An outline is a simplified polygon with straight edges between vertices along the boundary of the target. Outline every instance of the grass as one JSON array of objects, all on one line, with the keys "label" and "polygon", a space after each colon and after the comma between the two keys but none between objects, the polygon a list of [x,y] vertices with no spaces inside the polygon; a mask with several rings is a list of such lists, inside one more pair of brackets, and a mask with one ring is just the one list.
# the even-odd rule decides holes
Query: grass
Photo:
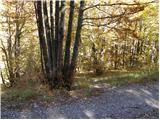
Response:
[{"label": "grass", "polygon": [[3,98],[13,100],[11,99],[16,99],[19,100],[17,99],[22,100],[28,100],[32,98],[32,99],[38,95],[39,94],[35,91],[31,89],[24,89],[10,88],[11,89],[6,89],[4,92],[3,90],[1,94],[2,100]]},{"label": "grass", "polygon": [[75,81],[74,88],[75,89],[89,88],[98,84],[101,84],[106,83],[112,86],[118,86],[127,85],[133,83],[143,83],[152,81],[160,79],[159,78],[159,73],[158,68],[157,66],[153,66],[149,68],[144,68],[140,70],[124,71],[109,71],[104,74],[99,76],[95,76],[94,74],[80,74],[76,77]]},{"label": "grass", "polygon": [[[75,78],[73,89],[76,90],[84,89],[87,91],[84,93],[83,94],[90,97],[93,92],[89,90],[94,86],[101,84],[108,84],[112,86],[119,86],[131,84],[136,83],[142,83],[154,81],[159,79],[159,74],[158,67],[156,66],[152,66],[149,68],[144,68],[140,70],[124,71],[107,71],[106,73],[99,76],[97,76],[94,74],[89,73],[83,74],[78,74]],[[44,101],[49,102],[53,100],[56,95],[45,86],[35,83],[24,84],[22,81],[23,85],[20,84],[19,87],[9,88],[5,88],[5,87],[1,85],[1,95],[2,99],[11,100],[29,100],[37,98],[40,98],[41,101]]]},{"label": "grass", "polygon": [[8,88],[3,85],[1,85],[1,92],[0,90],[1,97],[3,101],[8,101],[12,102],[16,101],[21,102],[33,100],[37,100],[42,101],[47,103],[52,101],[54,98],[54,92],[49,90],[49,86],[48,85],[44,85],[37,83],[33,83],[35,84],[30,83],[30,82],[25,84],[20,82],[19,83],[17,86]]}]

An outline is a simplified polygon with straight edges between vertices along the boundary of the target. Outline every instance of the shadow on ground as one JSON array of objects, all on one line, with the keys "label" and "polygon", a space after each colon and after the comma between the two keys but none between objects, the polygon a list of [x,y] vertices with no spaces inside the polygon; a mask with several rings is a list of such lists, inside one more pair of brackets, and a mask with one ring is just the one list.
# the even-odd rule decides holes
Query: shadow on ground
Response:
[{"label": "shadow on ground", "polygon": [[[27,102],[25,105],[26,107],[22,109],[18,110],[11,105],[2,104],[1,112],[2,118],[33,118],[31,119],[38,118],[52,118],[57,119],[64,118],[73,119],[71,118],[77,119],[81,118],[82,119],[87,118],[85,119],[108,118],[157,118],[158,120],[159,102],[159,88],[158,81],[146,85],[138,84],[131,85],[124,87],[114,87],[104,88],[104,85],[103,87],[103,93],[97,96],[95,96],[80,98],[70,95],[67,99],[66,97],[62,97],[60,98],[64,101],[58,102],[53,102],[47,105],[41,104],[37,102],[34,102],[27,106]],[[93,92],[95,91],[90,91]]]}]

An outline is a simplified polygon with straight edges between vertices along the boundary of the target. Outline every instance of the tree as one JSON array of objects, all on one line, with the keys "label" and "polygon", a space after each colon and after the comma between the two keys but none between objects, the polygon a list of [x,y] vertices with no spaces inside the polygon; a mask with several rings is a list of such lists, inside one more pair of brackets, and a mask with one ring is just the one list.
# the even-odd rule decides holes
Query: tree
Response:
[{"label": "tree", "polygon": [[[1,75],[5,83],[7,77],[12,85],[13,85],[19,81],[30,79],[34,79],[37,75],[38,72],[43,72],[43,74],[38,73],[47,79],[43,79],[49,84],[51,89],[56,88],[62,88],[71,89],[76,71],[81,72],[93,72],[97,74],[101,74],[108,70],[117,70],[141,68],[143,66],[158,63],[158,23],[157,14],[158,8],[154,1],[142,2],[136,0],[125,2],[124,0],[114,1],[86,1],[84,7],[84,1],[73,1],[55,1],[51,0],[49,1],[46,0],[42,1],[29,2],[21,1],[10,1],[2,2],[5,7],[0,14],[3,18],[0,21],[3,24],[0,24],[1,42],[1,49],[3,60],[6,67],[2,71]],[[36,11],[33,11],[34,7]]]},{"label": "tree", "polygon": [[[33,44],[36,44],[36,40],[34,33],[35,29],[34,22],[29,22],[34,20],[33,19],[34,15],[32,10],[33,6],[31,2],[19,1],[6,1],[2,3],[4,8],[6,8],[2,10],[1,15],[3,19],[0,20],[2,28],[1,26],[0,32],[2,33],[0,41],[1,41],[2,59],[5,65],[5,69],[3,70],[2,71],[1,75],[4,79],[4,83],[6,83],[6,80],[9,80],[10,86],[14,86],[17,85],[23,75],[29,73],[27,72],[32,70],[28,69],[28,65],[30,66],[28,61],[32,62],[36,62],[32,59],[31,61],[31,58],[36,55],[37,56],[38,55],[35,51],[36,46],[33,46]],[[28,49],[31,47],[32,45],[32,49]],[[25,57],[27,56],[33,56],[31,57]],[[34,68],[34,65],[32,65],[32,68]]]},{"label": "tree", "polygon": [[[8,70],[8,75],[7,75],[10,82],[11,87],[12,86],[16,83],[16,79],[19,79],[20,77],[20,62],[21,44],[21,38],[23,35],[23,30],[24,26],[26,23],[26,16],[22,13],[25,11],[24,8],[24,1],[20,2],[15,1],[13,2],[8,2],[4,3],[4,5],[6,8],[6,10],[2,11],[2,15],[5,21],[0,21],[2,22],[3,30],[4,30],[6,35],[8,35],[2,39],[1,38],[1,43],[2,47],[1,48],[3,53],[4,53],[3,57],[4,63],[5,61],[7,72]],[[7,39],[7,46],[4,41],[4,40],[5,39]],[[16,11],[13,11],[14,10]]]},{"label": "tree", "polygon": [[[158,25],[155,19],[157,19],[156,15],[157,11],[157,6],[155,1],[144,2],[142,3],[137,1],[123,2],[122,1],[116,2],[111,2],[90,2],[86,3],[86,8],[84,8],[85,15],[84,16],[82,43],[82,47],[80,53],[81,56],[79,61],[83,61],[83,63],[79,63],[79,66],[81,66],[82,70],[92,71],[96,71],[96,68],[100,68],[101,70],[106,69],[104,70],[117,69],[127,69],[140,67],[144,65],[153,63],[157,61],[156,57],[157,52],[156,51],[158,44],[155,44],[157,40],[157,30],[156,26]],[[147,25],[152,26],[153,31],[149,30],[152,35],[148,39],[148,29],[150,29]],[[104,55],[104,59],[100,59],[99,55],[102,48],[104,49],[102,56]],[[96,67],[96,63],[103,63],[101,67]],[[148,24],[144,21],[150,21],[151,24],[146,25]],[[146,14],[146,12],[150,8],[150,12]],[[146,50],[146,46],[151,47]],[[94,55],[94,57],[92,61],[92,55]],[[103,47],[102,43],[105,43]],[[91,53],[94,52],[97,55]],[[105,42],[101,41],[104,39]],[[152,40],[152,45],[150,44]],[[154,59],[155,60],[151,60],[151,58]],[[152,16],[152,20],[150,19]],[[153,32],[155,33],[153,36]],[[97,52],[93,51],[96,50]],[[150,54],[149,51],[147,51],[150,50]],[[92,45],[93,42],[93,47]]]},{"label": "tree", "polygon": [[[74,48],[73,49],[72,56],[70,56],[71,43],[72,25],[74,9],[74,1],[70,1],[70,11],[68,23],[68,28],[66,42],[65,51],[63,51],[64,33],[64,27],[65,13],[64,9],[65,5],[65,1],[56,1],[55,4],[55,16],[53,16],[53,10],[52,6],[53,2],[51,0],[50,5],[50,21],[51,25],[49,25],[49,20],[48,16],[47,3],[46,1],[36,1],[35,4],[35,8],[37,23],[38,28],[40,45],[41,53],[43,59],[41,64],[44,64],[44,70],[49,84],[51,88],[59,88],[63,87],[68,89],[69,91],[72,85],[72,79],[76,65],[78,55],[78,51],[79,45],[82,26],[83,18],[84,1],[80,1],[79,14],[78,16],[77,27],[75,38]],[[64,61],[63,59],[64,56]]]}]

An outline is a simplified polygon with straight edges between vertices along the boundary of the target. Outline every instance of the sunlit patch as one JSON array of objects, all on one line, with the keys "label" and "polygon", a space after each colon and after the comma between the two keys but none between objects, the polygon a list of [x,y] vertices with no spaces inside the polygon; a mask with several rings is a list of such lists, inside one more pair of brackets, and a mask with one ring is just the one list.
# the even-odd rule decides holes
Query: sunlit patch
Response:
[{"label": "sunlit patch", "polygon": [[155,108],[159,108],[159,102],[156,100],[151,98],[149,99],[145,99],[145,102],[149,105]]},{"label": "sunlit patch", "polygon": [[143,89],[141,89],[138,91],[130,89],[125,91],[129,93],[130,93],[136,96],[150,106],[155,108],[159,108],[159,104],[158,100],[154,99],[150,91]]},{"label": "sunlit patch", "polygon": [[92,87],[97,88],[101,88],[101,86],[99,85],[95,85]]},{"label": "sunlit patch", "polygon": [[152,95],[151,92],[148,91],[144,89],[141,89],[145,94]]},{"label": "sunlit patch", "polygon": [[84,113],[90,118],[94,118],[94,113],[92,111],[84,110]]}]

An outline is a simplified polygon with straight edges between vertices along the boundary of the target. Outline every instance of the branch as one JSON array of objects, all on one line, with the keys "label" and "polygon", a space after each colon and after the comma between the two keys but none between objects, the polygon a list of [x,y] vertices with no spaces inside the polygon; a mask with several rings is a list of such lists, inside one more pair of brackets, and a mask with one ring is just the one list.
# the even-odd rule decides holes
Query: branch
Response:
[{"label": "branch", "polygon": [[[104,16],[104,17],[91,17],[91,18],[84,18],[84,20],[90,20],[91,19],[91,20],[107,19],[107,18],[112,18],[113,19],[113,18],[118,18],[118,17],[121,17],[125,15],[131,15],[131,14],[134,14],[138,12],[130,12],[130,13],[126,13],[126,12],[124,12],[118,15],[115,15],[113,16],[112,14],[111,16]],[[139,12],[139,11],[138,11]]]},{"label": "branch", "polygon": [[123,3],[125,2],[117,3],[106,3],[106,2],[103,4],[99,4],[101,3],[94,5],[90,6],[86,8],[85,7],[83,11],[85,11],[92,8],[100,6],[110,6],[123,5],[129,6],[138,5],[146,5],[152,3],[158,3],[158,0],[152,0],[154,1],[143,3],[138,3],[140,2],[132,3]]}]

